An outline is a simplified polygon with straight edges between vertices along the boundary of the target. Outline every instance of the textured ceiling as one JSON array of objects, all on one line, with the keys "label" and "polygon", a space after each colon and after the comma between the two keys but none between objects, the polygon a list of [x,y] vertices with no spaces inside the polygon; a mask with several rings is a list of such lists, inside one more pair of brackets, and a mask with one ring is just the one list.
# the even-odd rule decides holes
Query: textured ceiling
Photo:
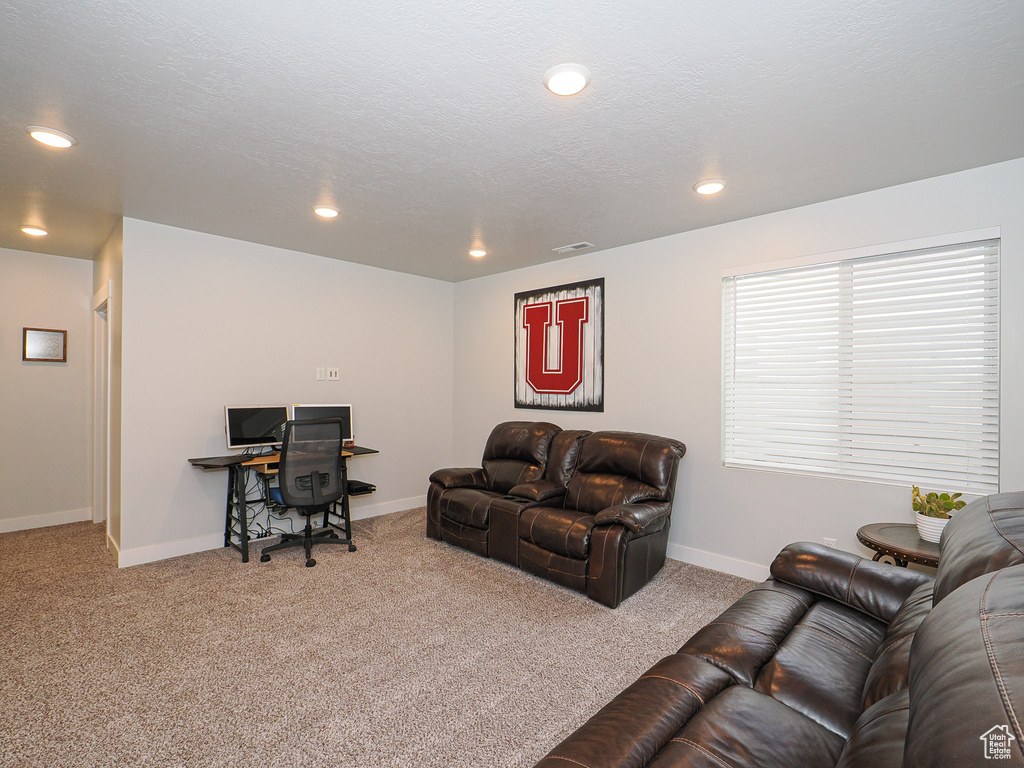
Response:
[{"label": "textured ceiling", "polygon": [[[419,0],[408,2],[327,3],[315,0],[133,0],[61,0],[0,2],[0,246],[91,258],[121,215],[448,280],[460,280],[559,258],[551,249],[586,239],[600,249],[1024,156],[1024,3],[1019,0],[830,0],[671,2]],[[566,61],[583,62],[592,72],[592,84],[575,98],[556,97],[541,86],[547,68]],[[31,123],[62,129],[79,139],[76,148],[59,153],[34,144],[24,130]],[[726,191],[714,198],[699,198],[690,187],[705,176],[728,179]],[[334,203],[343,213],[330,223],[311,214],[315,202]],[[24,223],[42,223],[52,234],[42,241],[17,231]],[[466,254],[477,243],[490,252],[481,262]]]}]

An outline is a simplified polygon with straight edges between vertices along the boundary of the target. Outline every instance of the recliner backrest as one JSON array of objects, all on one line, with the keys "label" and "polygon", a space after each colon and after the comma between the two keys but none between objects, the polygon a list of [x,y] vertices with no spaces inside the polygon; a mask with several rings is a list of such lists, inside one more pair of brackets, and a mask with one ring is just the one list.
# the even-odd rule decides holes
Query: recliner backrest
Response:
[{"label": "recliner backrest", "polygon": [[587,430],[563,430],[554,436],[551,444],[548,463],[544,475],[544,479],[557,483],[564,487],[568,485],[577,467],[584,438],[592,433]]},{"label": "recliner backrest", "polygon": [[976,500],[954,514],[943,532],[940,544],[940,559],[937,571],[933,601],[935,605],[961,585],[979,576],[1006,567],[1024,563],[1024,492],[1012,492],[992,495]]},{"label": "recliner backrest", "polygon": [[903,765],[921,768],[946,768],[950,766],[1024,765],[1021,746],[1024,741],[1018,708],[1024,697],[1024,644],[1021,633],[1021,616],[1024,611],[1024,565],[995,570],[965,583],[936,605],[918,629],[910,653],[909,688],[909,714]]},{"label": "recliner backrest", "polygon": [[544,422],[511,421],[499,424],[492,430],[485,445],[482,463],[489,490],[498,493],[506,493],[516,485],[540,479],[544,474],[547,465],[552,439],[562,430],[555,424]]},{"label": "recliner backrest", "polygon": [[685,446],[677,440],[642,433],[603,431],[593,433],[583,438],[580,454],[575,473],[569,483],[565,506],[579,511],[595,514],[606,508],[620,504],[644,501],[671,502],[679,460],[685,454]]}]

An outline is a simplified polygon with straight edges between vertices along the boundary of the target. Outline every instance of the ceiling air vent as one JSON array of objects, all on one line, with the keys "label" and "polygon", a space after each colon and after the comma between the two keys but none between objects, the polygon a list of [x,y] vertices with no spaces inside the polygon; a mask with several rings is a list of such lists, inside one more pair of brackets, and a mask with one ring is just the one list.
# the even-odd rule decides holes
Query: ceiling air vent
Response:
[{"label": "ceiling air vent", "polygon": [[584,242],[579,242],[574,244],[564,246],[552,249],[557,254],[562,255],[583,249],[594,247],[594,243]]}]

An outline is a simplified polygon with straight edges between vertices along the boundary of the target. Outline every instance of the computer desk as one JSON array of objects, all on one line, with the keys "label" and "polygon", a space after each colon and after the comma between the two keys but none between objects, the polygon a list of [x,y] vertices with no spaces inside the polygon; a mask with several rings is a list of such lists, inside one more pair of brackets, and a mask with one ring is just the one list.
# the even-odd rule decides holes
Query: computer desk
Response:
[{"label": "computer desk", "polygon": [[[257,455],[245,454],[188,459],[189,463],[196,468],[207,470],[228,469],[228,475],[225,517],[225,547],[233,546],[242,554],[242,562],[249,562],[248,504],[246,490],[250,472],[256,472],[264,476],[271,476],[277,473],[278,453]],[[324,513],[324,527],[339,527],[329,521],[330,512],[340,503],[341,507],[340,515],[344,521],[350,521],[347,459],[356,456],[380,453],[375,449],[358,446],[346,446],[341,452],[341,476],[343,493],[340,500]],[[264,498],[254,501],[266,504],[268,500],[265,493]],[[351,539],[351,531],[346,531],[347,538]]]}]

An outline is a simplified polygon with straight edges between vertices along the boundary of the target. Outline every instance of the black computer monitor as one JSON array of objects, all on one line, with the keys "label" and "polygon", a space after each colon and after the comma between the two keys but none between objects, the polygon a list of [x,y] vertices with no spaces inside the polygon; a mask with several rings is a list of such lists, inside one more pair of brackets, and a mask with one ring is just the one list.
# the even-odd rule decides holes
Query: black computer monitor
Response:
[{"label": "black computer monitor", "polygon": [[292,419],[297,421],[326,418],[339,418],[342,422],[343,440],[348,441],[354,440],[354,435],[352,413],[352,406],[348,404],[293,404],[292,409]]},{"label": "black computer monitor", "polygon": [[229,450],[254,447],[279,447],[283,440],[284,428],[288,418],[288,407],[284,405],[225,405],[225,425],[227,444]]}]

